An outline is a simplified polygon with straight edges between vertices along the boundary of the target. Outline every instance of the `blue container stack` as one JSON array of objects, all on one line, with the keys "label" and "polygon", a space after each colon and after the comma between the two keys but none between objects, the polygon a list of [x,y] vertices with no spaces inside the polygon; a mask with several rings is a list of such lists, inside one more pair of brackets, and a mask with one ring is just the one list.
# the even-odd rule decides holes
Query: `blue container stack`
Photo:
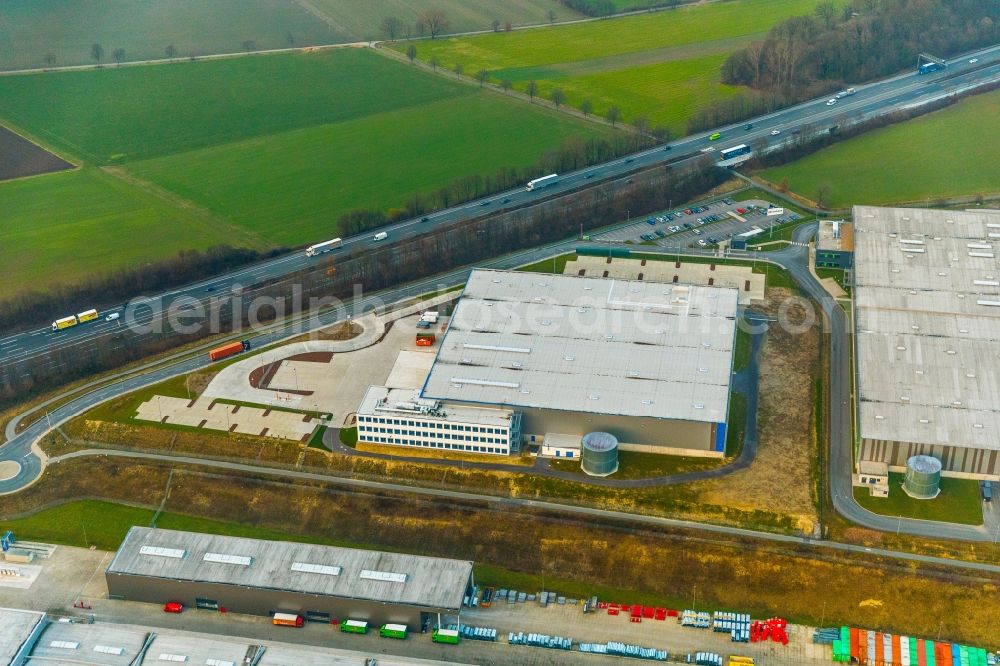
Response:
[{"label": "blue container stack", "polygon": [[572,639],[535,633],[509,632],[508,642],[513,645],[523,645],[555,649],[570,650],[572,646]]},{"label": "blue container stack", "polygon": [[732,642],[740,642],[747,643],[750,639],[750,624],[751,622],[749,614],[716,611],[713,615],[713,630],[716,632],[724,632],[729,633]]},{"label": "blue container stack", "polygon": [[478,640],[496,642],[497,638],[497,630],[493,628],[481,627],[476,627],[462,624],[459,630],[462,637],[471,640]]},{"label": "blue container stack", "polygon": [[688,653],[686,663],[692,663],[701,666],[723,666],[723,658],[716,653],[708,652],[698,652],[693,655]]},{"label": "blue container stack", "polygon": [[681,625],[684,626],[699,628],[709,628],[711,625],[711,615],[706,612],[698,612],[691,610],[683,610],[681,616]]},{"label": "blue container stack", "polygon": [[580,651],[585,653],[602,654],[630,657],[641,659],[660,661],[667,661],[669,656],[666,651],[618,642],[610,642],[602,644],[580,644]]}]

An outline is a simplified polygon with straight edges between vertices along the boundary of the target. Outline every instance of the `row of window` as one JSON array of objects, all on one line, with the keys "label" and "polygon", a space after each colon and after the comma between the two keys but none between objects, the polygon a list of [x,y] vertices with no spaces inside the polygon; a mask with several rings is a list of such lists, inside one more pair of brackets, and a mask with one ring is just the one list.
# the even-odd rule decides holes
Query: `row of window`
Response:
[{"label": "row of window", "polygon": [[416,441],[395,437],[367,436],[358,438],[373,443],[392,444],[410,446],[417,446],[429,448],[439,448],[451,450],[482,453],[499,454],[507,454],[508,450],[505,448],[457,444],[423,441]]},{"label": "row of window", "polygon": [[493,444],[507,444],[505,439],[475,435],[459,435],[447,432],[431,434],[417,431],[369,426],[359,427],[359,433],[364,434],[373,433],[392,434],[423,438],[428,437],[432,437],[440,439],[459,441],[469,441]]},{"label": "row of window", "polygon": [[455,424],[443,421],[417,421],[406,419],[359,415],[357,419],[359,423],[369,423],[426,428],[430,429],[505,435],[508,429],[492,427]]}]

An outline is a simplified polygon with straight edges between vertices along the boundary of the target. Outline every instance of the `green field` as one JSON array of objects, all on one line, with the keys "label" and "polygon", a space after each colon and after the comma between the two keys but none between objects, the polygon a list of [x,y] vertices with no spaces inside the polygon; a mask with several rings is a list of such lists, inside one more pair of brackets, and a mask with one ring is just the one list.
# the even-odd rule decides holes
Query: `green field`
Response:
[{"label": "green field", "polygon": [[346,49],[305,54],[285,54],[147,66],[8,77],[0,91],[0,115],[59,149],[100,165],[165,155],[308,127],[350,120],[471,94],[468,87],[423,74],[362,49]]},{"label": "green field", "polygon": [[0,300],[26,288],[41,289],[52,282],[54,268],[63,281],[98,269],[109,270],[163,257],[192,246],[191,238],[199,239],[198,246],[203,247],[231,241],[225,230],[208,225],[190,212],[174,207],[95,168],[88,168],[0,184],[0,206],[4,221],[0,226],[0,264],[5,278],[0,281]]},{"label": "green field", "polygon": [[335,0],[313,0],[307,9],[295,0],[115,0],[28,0],[0,4],[0,70],[47,67],[46,54],[52,54],[55,66],[94,64],[90,48],[95,42],[104,46],[104,63],[113,63],[113,50],[125,48],[125,61],[166,58],[165,47],[173,44],[179,57],[244,51],[243,42],[249,40],[260,50],[382,39],[381,25],[384,17],[397,17],[414,36],[418,35],[415,25],[421,13],[429,9],[442,10],[449,24],[449,32],[491,30],[493,20],[518,25],[548,22],[550,9],[558,22],[583,17],[556,0]]},{"label": "green field", "polygon": [[[412,193],[427,192],[465,174],[492,172],[497,166],[532,163],[542,148],[551,148],[581,130],[578,124],[553,115],[512,108],[516,104],[477,92],[463,96],[460,105],[449,99],[374,115],[346,122],[320,126],[133,164],[130,170],[212,210],[251,231],[267,243],[291,245],[336,234],[335,221],[338,215],[352,208],[371,207],[382,209],[403,205]],[[482,127],[502,127],[504,132],[483,132]]]},{"label": "green field", "polygon": [[549,21],[548,11],[553,11],[556,21],[580,19],[583,15],[571,10],[557,0],[315,0],[311,2],[357,39],[385,39],[379,28],[385,16],[399,18],[410,30],[410,34],[415,36],[419,34],[414,27],[420,15],[429,9],[442,11],[449,24],[449,32],[465,32],[491,30],[493,20],[516,25],[544,23]]},{"label": "green field", "polygon": [[941,478],[939,497],[932,500],[919,500],[911,498],[902,490],[903,474],[890,473],[889,485],[891,494],[886,498],[872,497],[866,488],[854,488],[854,497],[860,505],[870,511],[881,515],[974,525],[983,524],[982,504],[980,498],[978,481],[965,479]]},{"label": "green field", "polygon": [[779,183],[787,178],[790,190],[814,200],[822,186],[829,186],[828,208],[841,208],[859,204],[932,203],[936,200],[957,196],[1000,192],[1000,162],[995,141],[988,138],[1000,136],[1000,90],[964,100],[949,108],[909,121],[873,131],[822,150],[795,162],[763,171],[761,175],[770,182]]},{"label": "green field", "polygon": [[[281,245],[296,245],[337,234],[337,217],[354,208],[385,210],[401,206],[415,193],[429,194],[461,177],[528,165],[571,136],[603,134],[605,130],[566,116],[435,76],[365,49],[339,50],[9,77],[0,90],[0,118],[84,164],[83,171],[0,183],[0,206],[9,222],[0,231],[0,257],[6,269],[0,298],[31,285],[36,289],[89,272],[105,272],[171,254],[183,248],[203,248],[221,242],[260,249]],[[130,183],[91,165],[115,165]],[[123,242],[123,238],[143,238],[143,243]]]},{"label": "green field", "polygon": [[154,0],[29,0],[20,2],[4,2],[0,8],[0,69],[19,69],[45,67],[45,54],[53,54],[55,66],[93,64],[91,45],[98,42],[104,48],[104,63],[113,63],[113,50],[125,48],[125,61],[165,58],[166,46],[173,44],[179,57],[243,51],[243,42],[251,39],[259,50],[295,46],[337,43],[356,39],[350,32],[317,17],[290,0]]},{"label": "green field", "polygon": [[507,33],[442,39],[417,44],[418,58],[427,61],[436,56],[446,70],[459,62],[468,76],[482,69],[489,71],[493,82],[508,79],[521,91],[529,80],[537,81],[543,98],[554,88],[562,88],[571,106],[589,98],[595,113],[602,116],[611,104],[618,106],[626,122],[639,114],[681,133],[691,112],[711,101],[734,92],[719,82],[719,68],[730,53],[763,34],[776,23],[790,16],[812,13],[819,0],[738,0],[600,21]]}]

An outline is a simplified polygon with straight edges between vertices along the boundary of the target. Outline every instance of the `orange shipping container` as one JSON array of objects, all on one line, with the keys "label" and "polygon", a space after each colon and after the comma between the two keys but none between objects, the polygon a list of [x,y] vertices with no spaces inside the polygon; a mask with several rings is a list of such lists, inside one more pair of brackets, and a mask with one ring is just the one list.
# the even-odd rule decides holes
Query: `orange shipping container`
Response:
[{"label": "orange shipping container", "polygon": [[902,666],[900,637],[897,635],[892,635],[892,663],[898,666]]},{"label": "orange shipping container", "polygon": [[244,347],[242,342],[236,341],[214,349],[209,352],[209,356],[212,361],[221,359],[243,351]]},{"label": "orange shipping container", "polygon": [[875,664],[885,664],[884,647],[884,639],[882,633],[875,633]]}]

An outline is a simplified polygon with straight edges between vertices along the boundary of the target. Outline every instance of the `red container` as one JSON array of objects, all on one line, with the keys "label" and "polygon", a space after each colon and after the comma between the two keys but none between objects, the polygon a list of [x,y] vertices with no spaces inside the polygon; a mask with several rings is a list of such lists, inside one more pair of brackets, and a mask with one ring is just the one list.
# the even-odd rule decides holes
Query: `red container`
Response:
[{"label": "red container", "polygon": [[650,619],[654,617],[655,611],[654,607],[644,607],[642,614],[644,618],[648,618]]},{"label": "red container", "polygon": [[670,617],[677,617],[679,616],[679,612],[677,610],[669,609],[667,611],[667,616]]}]

